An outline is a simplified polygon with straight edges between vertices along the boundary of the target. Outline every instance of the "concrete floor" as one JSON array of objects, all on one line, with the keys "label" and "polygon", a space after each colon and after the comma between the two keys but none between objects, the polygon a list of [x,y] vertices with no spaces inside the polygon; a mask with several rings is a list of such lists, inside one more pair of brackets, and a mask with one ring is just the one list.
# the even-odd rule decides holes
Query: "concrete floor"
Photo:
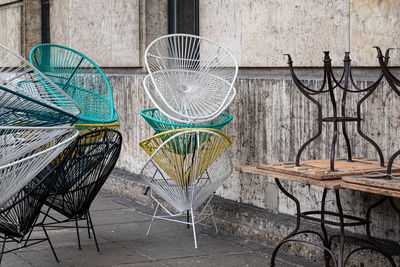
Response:
[{"label": "concrete floor", "polygon": [[[151,219],[152,210],[143,206],[105,192],[101,192],[92,205],[91,214],[95,228],[101,252],[97,253],[93,238],[89,239],[86,231],[82,228],[81,233],[82,250],[78,249],[77,244],[76,233],[74,229],[49,230],[48,232],[60,261],[56,262],[47,243],[42,243],[16,252],[8,253],[3,256],[2,266],[145,266],[269,266],[269,259],[273,248],[224,233],[216,234],[212,227],[201,225],[197,227],[199,249],[194,249],[192,230],[183,225],[170,222],[156,221],[148,238],[144,236]],[[314,263],[301,258],[280,253],[276,266],[320,266]],[[38,229],[34,231],[33,236],[42,236],[43,232]]]}]

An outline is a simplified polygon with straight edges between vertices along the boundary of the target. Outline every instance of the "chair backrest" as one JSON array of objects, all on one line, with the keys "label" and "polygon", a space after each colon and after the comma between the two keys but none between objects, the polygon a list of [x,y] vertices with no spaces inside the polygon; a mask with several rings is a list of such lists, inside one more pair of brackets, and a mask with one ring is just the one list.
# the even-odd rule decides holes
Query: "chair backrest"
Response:
[{"label": "chair backrest", "polygon": [[63,171],[58,174],[58,178],[53,188],[52,193],[55,197],[54,202],[51,196],[46,203],[54,209],[68,217],[80,216],[84,214],[88,211],[93,200],[110,174],[116,163],[120,153],[122,142],[122,136],[118,131],[106,129],[104,130],[97,130],[89,132],[78,137],[77,145],[69,158],[64,163]]},{"label": "chair backrest", "polygon": [[23,58],[16,53],[1,44],[0,45],[0,125],[7,125],[14,126],[18,125],[31,126],[46,126],[59,125],[69,123],[76,121],[76,117],[80,112],[79,106],[74,102],[70,96],[63,91],[55,84]]},{"label": "chair backrest", "polygon": [[238,66],[234,56],[226,49],[215,42],[198,36],[185,34],[171,34],[159,38],[153,41],[147,48],[145,52],[145,63],[151,79],[144,82],[145,89],[155,105],[173,119],[183,122],[208,121],[213,119],[219,115],[229,104],[233,99],[236,93],[233,86],[237,76]]},{"label": "chair backrest", "polygon": [[183,211],[191,208],[195,209],[205,202],[223,182],[229,177],[233,170],[231,156],[227,148],[230,144],[229,138],[219,131],[210,129],[180,129],[159,134],[142,141],[139,145],[151,156],[146,162],[140,173],[141,176],[157,194],[173,206],[179,211]]},{"label": "chair backrest", "polygon": [[111,123],[118,120],[118,116],[114,108],[112,93],[108,80],[100,68],[89,58],[83,54],[73,49],[64,46],[52,44],[41,44],[34,47],[30,54],[30,60],[33,65],[45,74],[74,100],[80,107],[82,111],[78,117],[82,123]]},{"label": "chair backrest", "polygon": [[[27,159],[21,162],[28,161],[38,160],[43,162],[45,168],[40,171],[41,179],[34,177],[27,182],[20,190],[12,193],[10,197],[6,197],[6,201],[2,205],[0,209],[0,232],[10,237],[22,238],[33,227],[36,220],[40,213],[41,208],[49,195],[58,175],[62,170],[63,161],[60,161],[59,164],[51,165],[45,165],[48,161],[48,158],[38,157]],[[64,148],[73,141],[73,144],[63,151],[67,159],[76,144],[77,131],[71,136],[65,135],[65,139],[63,142],[59,137],[54,140],[61,142],[57,144],[58,148]],[[12,173],[18,181],[26,179],[26,173],[16,171]],[[46,146],[43,146],[38,149],[42,155],[47,151]],[[5,168],[7,168],[19,165],[18,160],[14,163]],[[51,150],[60,152],[61,151],[53,147]],[[1,174],[4,175],[4,167],[2,166]],[[2,183],[6,177],[2,176]],[[18,169],[30,169],[21,167]],[[38,166],[30,166],[34,168]],[[32,173],[28,174],[32,177]]]}]

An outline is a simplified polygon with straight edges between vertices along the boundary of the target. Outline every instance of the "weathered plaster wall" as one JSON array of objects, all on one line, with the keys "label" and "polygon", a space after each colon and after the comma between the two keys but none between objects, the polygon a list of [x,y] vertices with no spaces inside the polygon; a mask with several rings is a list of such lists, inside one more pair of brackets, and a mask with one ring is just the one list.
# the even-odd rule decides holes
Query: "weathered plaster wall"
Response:
[{"label": "weathered plaster wall", "polygon": [[146,23],[145,28],[146,36],[145,34],[146,42],[145,46],[143,49],[143,53],[142,55],[143,57],[144,51],[148,44],[157,38],[163,35],[168,34],[168,0],[146,0],[146,11],[145,15],[146,19]]},{"label": "weathered plaster wall", "polygon": [[297,64],[303,66],[318,66],[321,58],[317,53],[324,50],[329,50],[335,59],[333,63],[338,64],[344,55],[344,51],[351,51],[354,55],[353,65],[362,66],[374,66],[376,54],[372,46],[377,45],[387,48],[398,45],[400,33],[398,25],[400,21],[399,4],[396,0],[387,1],[371,0],[324,0],[302,1],[256,0],[249,1],[235,0],[201,0],[200,5],[200,34],[223,44],[235,54],[241,67],[277,67],[286,66],[286,61],[283,56],[284,53],[289,53],[297,58]]},{"label": "weathered plaster wall", "polygon": [[51,42],[54,43],[68,46],[82,52],[91,58],[102,67],[136,67],[140,66],[140,52],[139,48],[140,40],[140,15],[139,0],[59,0],[55,1],[51,1],[50,18],[51,29],[50,34]]},{"label": "weathered plaster wall", "polygon": [[22,19],[23,11],[23,4],[18,1],[2,0],[0,3],[0,42],[10,48],[21,54],[23,45],[22,44],[23,23]]},{"label": "weathered plaster wall", "polygon": [[[237,97],[226,112],[234,116],[234,120],[223,129],[233,141],[231,148],[235,165],[266,163],[281,161],[293,161],[298,148],[316,132],[315,123],[316,115],[314,106],[298,92],[290,79],[282,78],[245,77],[237,79],[236,88],[239,88]],[[121,121],[121,131],[125,138],[118,166],[133,173],[138,173],[147,156],[138,145],[139,141],[153,134],[153,130],[139,115],[140,110],[152,106],[142,87],[143,76],[120,76],[114,75],[109,77],[113,88],[116,105]],[[376,140],[387,157],[400,147],[397,141],[400,137],[400,121],[396,109],[400,104],[400,99],[384,83],[363,107],[365,114],[365,123],[362,129]],[[216,193],[225,198],[281,213],[288,214],[296,213],[294,204],[278,190],[272,178],[241,174],[234,172],[229,180]],[[400,218],[387,207],[378,210],[374,218],[381,221],[380,226],[372,229],[377,236],[398,241],[400,234]],[[376,196],[347,190],[342,192],[344,210],[358,215],[365,214],[367,205],[377,200]],[[322,192],[320,188],[292,183],[286,183],[290,191],[295,192],[303,206],[310,209],[318,207]],[[322,138],[304,152],[302,159],[329,158],[329,148],[325,143],[330,142],[331,126],[324,126]],[[349,133],[353,142],[354,155],[376,157],[375,150],[356,134],[356,127],[349,127]],[[304,79],[308,85],[315,88],[322,82],[317,79]],[[355,99],[350,99],[348,103],[348,115],[354,114]],[[341,135],[338,157],[345,157],[343,139]],[[370,82],[361,78],[360,86],[365,86]],[[355,232],[363,234],[364,230],[355,228]],[[329,195],[329,199],[333,199],[334,195]],[[323,100],[328,105],[327,98]],[[326,109],[325,114],[330,113]]]},{"label": "weathered plaster wall", "polygon": [[41,42],[41,0],[0,0],[0,42],[23,56],[28,57],[31,49],[33,47]]},{"label": "weathered plaster wall", "polygon": [[23,54],[28,58],[31,50],[35,46],[41,43],[42,39],[41,31],[42,27],[41,18],[41,0],[27,0],[29,1],[24,1],[25,5],[24,24],[25,22],[25,45]]}]

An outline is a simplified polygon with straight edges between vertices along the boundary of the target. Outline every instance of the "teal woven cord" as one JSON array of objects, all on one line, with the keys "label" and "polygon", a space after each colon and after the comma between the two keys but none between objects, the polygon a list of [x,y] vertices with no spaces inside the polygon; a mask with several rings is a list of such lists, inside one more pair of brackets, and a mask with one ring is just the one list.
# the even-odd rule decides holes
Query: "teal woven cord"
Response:
[{"label": "teal woven cord", "polygon": [[156,108],[152,108],[146,109],[140,112],[141,116],[145,119],[156,132],[156,133],[160,133],[171,130],[183,128],[210,128],[220,130],[234,118],[230,115],[222,113],[220,116],[209,122],[198,124],[186,124],[178,123],[172,120],[166,116]]},{"label": "teal woven cord", "polygon": [[80,52],[64,46],[52,44],[40,44],[32,49],[30,56],[30,62],[63,90],[78,104],[81,109],[81,113],[77,116],[79,120],[89,123],[111,123],[118,120],[118,115],[115,111],[111,88],[107,78],[98,66],[89,58]]}]

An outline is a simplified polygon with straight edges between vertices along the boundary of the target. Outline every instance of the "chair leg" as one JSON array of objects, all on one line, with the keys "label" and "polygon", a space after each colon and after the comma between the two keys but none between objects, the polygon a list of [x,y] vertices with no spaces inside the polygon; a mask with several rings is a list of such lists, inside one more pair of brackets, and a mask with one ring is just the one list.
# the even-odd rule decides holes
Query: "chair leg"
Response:
[{"label": "chair leg", "polygon": [[88,232],[88,238],[91,238],[90,230],[89,217],[89,211],[86,215],[87,230]]},{"label": "chair leg", "polygon": [[187,226],[188,230],[190,227],[190,223],[189,225],[190,219],[189,211],[188,210],[186,215],[187,219],[187,224],[188,222]]},{"label": "chair leg", "polygon": [[54,249],[49,237],[46,230],[44,225],[42,223],[42,227],[45,234],[47,240],[49,244],[53,254],[57,262],[59,262],[59,260]]},{"label": "chair leg", "polygon": [[159,204],[157,204],[157,205],[152,218],[151,221],[151,222],[147,231],[146,236],[146,237],[148,236],[152,226],[152,224],[157,213],[159,206]]},{"label": "chair leg", "polygon": [[78,248],[81,249],[80,237],[79,233],[78,218],[75,218],[75,222],[77,235],[78,243]]},{"label": "chair leg", "polygon": [[195,248],[197,248],[197,240],[196,236],[195,223],[195,219],[193,209],[191,208],[190,210],[192,221],[191,225],[192,224],[194,238]]},{"label": "chair leg", "polygon": [[[27,237],[23,246],[24,247],[26,247],[31,235],[33,231],[34,227],[31,227],[31,228]],[[35,219],[35,222],[33,224],[35,227],[37,224],[38,217]],[[44,221],[44,220],[43,218],[42,225]]]},{"label": "chair leg", "polygon": [[2,248],[0,256],[0,264],[1,264],[4,251],[6,241],[7,237],[8,236],[4,235],[3,240]]},{"label": "chair leg", "polygon": [[90,215],[89,210],[87,213],[89,221],[93,234],[93,235],[95,242],[97,251],[100,252],[96,236],[93,223]]}]

